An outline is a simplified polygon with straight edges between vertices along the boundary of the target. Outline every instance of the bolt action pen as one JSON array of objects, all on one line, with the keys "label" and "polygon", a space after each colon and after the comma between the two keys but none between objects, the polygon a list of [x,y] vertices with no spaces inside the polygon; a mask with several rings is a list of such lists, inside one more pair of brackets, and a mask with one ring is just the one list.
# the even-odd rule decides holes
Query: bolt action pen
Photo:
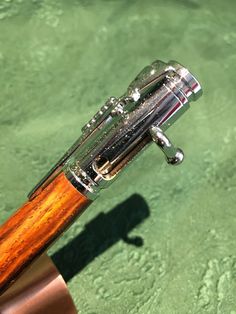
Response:
[{"label": "bolt action pen", "polygon": [[189,106],[189,101],[197,99],[201,94],[201,86],[194,76],[183,66],[173,61],[166,63],[158,60],[143,69],[129,86],[125,94],[119,98],[111,97],[95,115],[82,129],[82,135],[49,172],[30,193],[28,201],[11,216],[0,228],[0,292],[5,291],[27,267],[33,261],[42,254],[91,203],[98,195],[100,190],[107,187],[117,176],[134,158],[138,154],[151,143],[155,142],[165,154],[168,163],[174,165],[179,164],[183,159],[183,152],[174,146],[165,134],[165,130],[175,122]]}]

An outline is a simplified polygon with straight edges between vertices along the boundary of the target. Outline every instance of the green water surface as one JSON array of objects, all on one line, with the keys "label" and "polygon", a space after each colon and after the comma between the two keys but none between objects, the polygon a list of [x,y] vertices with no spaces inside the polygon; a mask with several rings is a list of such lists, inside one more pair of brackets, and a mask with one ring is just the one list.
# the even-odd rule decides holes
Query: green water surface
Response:
[{"label": "green water surface", "polygon": [[156,59],[168,60],[175,59],[189,68],[198,78],[204,88],[204,96],[167,132],[171,139],[186,152],[186,160],[180,167],[171,167],[166,164],[160,151],[153,145],[141,155],[117,181],[101,194],[99,198],[50,250],[50,254],[67,280],[70,291],[80,314],[183,314],[187,313],[236,314],[236,88],[236,1],[232,0],[115,0],[41,0],[0,0],[0,203],[1,223],[25,201],[27,193],[80,134],[80,129],[110,95],[120,96],[134,76],[146,65]]}]

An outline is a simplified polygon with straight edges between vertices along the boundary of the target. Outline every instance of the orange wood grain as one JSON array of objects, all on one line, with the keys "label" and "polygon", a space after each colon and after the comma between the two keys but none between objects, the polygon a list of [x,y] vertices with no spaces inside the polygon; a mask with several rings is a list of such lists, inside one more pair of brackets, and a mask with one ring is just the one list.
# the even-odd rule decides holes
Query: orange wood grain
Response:
[{"label": "orange wood grain", "polygon": [[90,203],[88,199],[74,188],[65,176],[64,173],[60,173],[37,197],[27,202],[12,216],[0,227],[0,292],[3,292],[8,286],[32,261],[48,248],[51,243],[59,236]]}]

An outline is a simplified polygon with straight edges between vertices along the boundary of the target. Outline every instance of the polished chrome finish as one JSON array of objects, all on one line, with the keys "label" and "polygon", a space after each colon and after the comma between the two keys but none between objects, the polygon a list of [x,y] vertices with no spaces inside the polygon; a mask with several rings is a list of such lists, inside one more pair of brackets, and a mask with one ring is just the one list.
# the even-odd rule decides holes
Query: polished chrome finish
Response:
[{"label": "polished chrome finish", "polygon": [[95,200],[97,196],[97,192],[98,188],[97,184],[92,180],[90,178],[81,168],[74,165],[74,167],[72,166],[71,168],[65,169],[65,174],[67,178],[76,189],[81,193],[86,196],[91,200]]},{"label": "polished chrome finish", "polygon": [[158,60],[143,69],[135,79],[129,86],[125,94],[119,98],[110,98],[105,104],[83,128],[81,137],[75,143],[66,153],[51,171],[41,181],[31,193],[29,197],[34,197],[43,188],[61,171],[64,171],[72,184],[80,191],[90,198],[95,198],[101,188],[105,187],[116,178],[119,172],[134,159],[134,157],[154,139],[166,155],[170,164],[177,164],[181,162],[183,158],[182,152],[174,149],[167,137],[160,133],[164,142],[158,137],[155,140],[154,127],[163,132],[173,124],[189,107],[189,101],[197,99],[201,94],[201,88],[199,83],[191,73],[181,65],[173,61],[166,63]]},{"label": "polished chrome finish", "polygon": [[179,165],[184,159],[184,155],[183,151],[179,148],[177,148],[173,145],[169,139],[163,132],[159,127],[154,126],[150,128],[150,133],[154,141],[163,152],[166,157],[167,163],[171,164],[172,165]]},{"label": "polished chrome finish", "polygon": [[114,105],[117,101],[118,100],[114,97],[110,97],[105,104],[105,105],[100,108],[100,109],[92,118],[82,129],[82,132],[84,136],[86,136],[92,133],[93,129],[94,131],[98,125],[107,117],[108,117],[114,107]]}]

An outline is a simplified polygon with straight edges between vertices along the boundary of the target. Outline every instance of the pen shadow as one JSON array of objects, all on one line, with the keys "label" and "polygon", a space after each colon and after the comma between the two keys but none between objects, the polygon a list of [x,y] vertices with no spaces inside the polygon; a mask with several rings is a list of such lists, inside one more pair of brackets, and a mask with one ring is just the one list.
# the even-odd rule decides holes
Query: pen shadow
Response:
[{"label": "pen shadow", "polygon": [[150,213],[148,205],[143,197],[138,194],[133,194],[133,195],[113,208],[113,209],[106,213],[101,213],[85,225],[84,230],[71,241],[52,255],[51,258],[61,273],[65,281],[67,282],[83,269],[96,258],[120,240],[122,240],[129,245],[139,247],[143,245],[143,238],[139,236],[130,237],[129,232],[149,217]]}]

